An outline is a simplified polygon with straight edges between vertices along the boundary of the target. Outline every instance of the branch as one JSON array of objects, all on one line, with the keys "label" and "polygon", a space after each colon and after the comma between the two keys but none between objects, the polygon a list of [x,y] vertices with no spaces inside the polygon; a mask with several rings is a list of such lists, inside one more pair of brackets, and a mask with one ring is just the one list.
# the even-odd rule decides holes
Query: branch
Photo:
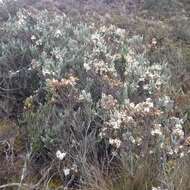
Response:
[{"label": "branch", "polygon": [[10,184],[1,185],[0,188],[1,189],[9,187],[15,187],[13,186],[22,187],[26,187],[30,189],[34,189],[32,188],[34,187],[27,184],[22,184],[22,185],[19,183],[8,183]]}]

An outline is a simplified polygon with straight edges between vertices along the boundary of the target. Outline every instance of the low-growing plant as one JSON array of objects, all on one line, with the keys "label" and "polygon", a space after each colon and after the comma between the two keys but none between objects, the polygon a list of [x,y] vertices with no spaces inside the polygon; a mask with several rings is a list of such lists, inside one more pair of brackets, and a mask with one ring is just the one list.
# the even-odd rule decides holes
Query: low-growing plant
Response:
[{"label": "low-growing plant", "polygon": [[[51,13],[47,11],[38,12],[35,8],[33,11],[20,10],[16,16],[3,25],[0,46],[0,59],[7,60],[4,73],[8,74],[8,79],[3,78],[8,84],[14,86],[14,81],[9,80],[11,76],[20,74],[16,85],[23,86],[22,78],[29,80],[26,86],[27,94],[22,96],[23,110],[19,123],[21,128],[28,137],[27,148],[28,152],[26,159],[19,187],[28,182],[26,173],[30,173],[37,168],[37,173],[40,179],[36,185],[31,185],[32,188],[48,189],[52,185],[56,188],[62,189],[66,188],[111,189],[146,189],[168,189],[168,190],[189,188],[187,177],[180,174],[180,178],[176,175],[181,167],[180,162],[187,163],[189,158],[188,144],[189,140],[186,136],[184,124],[187,118],[183,114],[179,114],[179,108],[171,95],[173,87],[172,82],[173,78],[171,65],[164,59],[147,59],[147,48],[143,44],[143,36],[138,35],[129,37],[125,29],[118,28],[114,25],[102,25],[98,27],[92,24],[75,23],[65,14]],[[153,38],[150,45],[154,49],[158,41]],[[186,185],[179,187],[182,179]],[[18,93],[13,95],[18,99]],[[36,75],[27,75],[34,72]],[[184,169],[184,174],[189,173]]]}]

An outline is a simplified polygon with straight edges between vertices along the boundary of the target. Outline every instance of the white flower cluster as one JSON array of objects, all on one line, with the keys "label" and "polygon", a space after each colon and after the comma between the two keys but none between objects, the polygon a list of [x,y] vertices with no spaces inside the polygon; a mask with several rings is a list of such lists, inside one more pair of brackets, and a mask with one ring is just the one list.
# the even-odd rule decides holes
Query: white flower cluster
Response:
[{"label": "white flower cluster", "polygon": [[56,157],[60,160],[62,160],[66,157],[67,153],[66,152],[62,152],[59,150],[57,150],[56,155]]},{"label": "white flower cluster", "polygon": [[[122,43],[123,43],[121,39],[123,39],[125,35],[125,30],[114,27],[116,26],[111,25],[110,27],[101,26],[98,30],[94,30],[97,31],[91,35],[91,40],[93,44],[93,48],[91,53],[88,56],[87,54],[84,63],[84,67],[87,71],[92,70],[101,75],[110,74],[116,77],[117,75],[113,62],[115,57],[115,53],[119,52],[120,47],[121,49]],[[115,52],[111,52],[114,50],[115,48]]]},{"label": "white flower cluster", "polygon": [[133,108],[138,112],[141,112],[148,113],[152,111],[154,107],[154,105],[151,98],[150,98],[146,99],[146,101],[138,104]]},{"label": "white flower cluster", "polygon": [[156,136],[154,135],[162,136],[161,124],[157,124],[155,125],[154,126],[154,127],[151,132],[151,135]]},{"label": "white flower cluster", "polygon": [[27,16],[21,11],[19,11],[17,15],[18,17],[17,26],[21,28],[24,27],[25,23],[26,25],[26,20]]},{"label": "white flower cluster", "polygon": [[109,143],[117,148],[119,148],[121,145],[121,140],[117,139],[111,139],[110,137],[109,142]]},{"label": "white flower cluster", "polygon": [[107,95],[104,93],[103,92],[102,97],[101,102],[100,102],[103,109],[109,110],[113,110],[117,104],[117,100],[115,99],[114,98],[112,95]]}]

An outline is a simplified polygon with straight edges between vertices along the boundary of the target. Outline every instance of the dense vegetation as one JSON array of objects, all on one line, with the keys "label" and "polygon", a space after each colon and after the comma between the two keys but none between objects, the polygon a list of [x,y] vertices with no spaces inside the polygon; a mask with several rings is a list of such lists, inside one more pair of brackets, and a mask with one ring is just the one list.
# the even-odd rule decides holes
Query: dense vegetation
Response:
[{"label": "dense vegetation", "polygon": [[77,0],[43,0],[39,1],[33,0],[3,0],[0,4],[0,148],[0,189],[46,190],[65,189],[98,190],[190,190],[190,184],[190,134],[190,21],[189,16],[190,4],[188,0],[107,0],[87,1]]}]

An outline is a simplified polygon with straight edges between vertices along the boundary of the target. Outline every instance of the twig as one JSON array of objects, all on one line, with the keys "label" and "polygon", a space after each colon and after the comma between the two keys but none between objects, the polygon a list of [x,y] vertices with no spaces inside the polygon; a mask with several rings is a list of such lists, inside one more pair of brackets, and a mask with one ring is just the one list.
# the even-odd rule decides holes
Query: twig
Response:
[{"label": "twig", "polygon": [[15,186],[22,187],[26,187],[30,189],[33,189],[34,187],[27,184],[13,183],[8,183],[10,184],[1,185],[0,188],[1,189],[9,187],[14,187]]},{"label": "twig", "polygon": [[19,185],[18,190],[20,190],[22,186],[22,183],[24,179],[27,168],[27,163],[30,157],[30,154],[32,153],[27,153],[26,156],[24,164],[22,171],[22,173],[20,181],[20,187]]}]

